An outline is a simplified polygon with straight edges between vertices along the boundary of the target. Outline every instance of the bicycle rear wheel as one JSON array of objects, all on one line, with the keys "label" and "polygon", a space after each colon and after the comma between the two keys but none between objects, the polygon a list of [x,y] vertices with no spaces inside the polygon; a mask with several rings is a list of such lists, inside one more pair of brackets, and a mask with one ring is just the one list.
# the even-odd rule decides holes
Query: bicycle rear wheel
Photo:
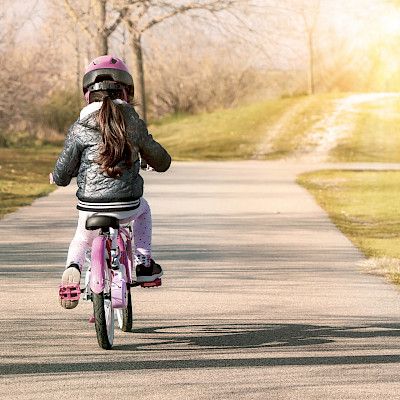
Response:
[{"label": "bicycle rear wheel", "polygon": [[111,298],[103,293],[102,291],[100,294],[92,293],[93,305],[95,321],[95,326],[97,337],[98,343],[100,347],[107,350],[111,348],[113,344],[114,334],[114,310],[113,310]]},{"label": "bicycle rear wheel", "polygon": [[132,305],[131,292],[130,287],[127,288],[128,292],[128,301],[127,308],[123,309],[116,309],[115,311],[117,316],[118,324],[119,328],[123,331],[125,332],[129,332],[132,330],[133,320],[133,314]]}]

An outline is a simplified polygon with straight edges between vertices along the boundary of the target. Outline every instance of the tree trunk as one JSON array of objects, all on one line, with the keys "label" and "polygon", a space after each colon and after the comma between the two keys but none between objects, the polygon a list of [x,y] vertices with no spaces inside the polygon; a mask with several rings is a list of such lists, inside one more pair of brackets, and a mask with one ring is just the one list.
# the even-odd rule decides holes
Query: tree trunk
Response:
[{"label": "tree trunk", "polygon": [[81,59],[80,57],[81,49],[79,37],[79,33],[78,29],[75,29],[75,45],[76,67],[76,94],[78,107],[80,105],[82,97],[82,89],[81,70]]},{"label": "tree trunk", "polygon": [[309,62],[308,83],[308,94],[314,94],[315,92],[315,84],[314,63],[314,49],[313,36],[313,32],[309,30],[308,35],[308,42],[309,58]]},{"label": "tree trunk", "polygon": [[108,36],[106,30],[106,0],[97,0],[99,20],[98,30],[97,45],[97,50],[98,54],[96,56],[106,55],[108,52]]},{"label": "tree trunk", "polygon": [[98,40],[98,44],[97,48],[98,50],[98,54],[95,56],[107,55],[108,53],[108,38],[102,34],[100,34]]},{"label": "tree trunk", "polygon": [[146,122],[147,120],[146,94],[145,90],[144,67],[141,39],[141,35],[133,37],[133,49],[134,55],[135,75],[134,79],[136,96],[134,97],[139,100],[138,112],[141,118]]}]

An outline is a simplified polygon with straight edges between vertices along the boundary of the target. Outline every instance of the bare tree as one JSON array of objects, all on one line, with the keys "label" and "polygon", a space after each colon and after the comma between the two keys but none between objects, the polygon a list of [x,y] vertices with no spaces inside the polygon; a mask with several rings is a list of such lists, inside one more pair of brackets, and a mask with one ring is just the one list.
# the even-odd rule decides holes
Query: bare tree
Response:
[{"label": "bare tree", "polygon": [[[207,13],[215,19],[223,12],[232,11],[240,5],[247,4],[247,0],[213,0],[181,1],[182,2],[159,0],[128,0],[126,6],[130,10],[124,16],[131,38],[135,69],[137,79],[136,84],[136,91],[138,95],[139,103],[139,112],[145,121],[147,117],[146,98],[143,47],[143,35],[154,27],[162,23],[175,17],[187,14],[197,15]],[[220,20],[220,27],[224,24]],[[237,15],[233,17],[239,18]]]},{"label": "bare tree", "polygon": [[318,22],[319,13],[320,13],[321,0],[309,0],[302,5],[299,11],[303,21],[304,27],[304,32],[306,36],[306,41],[308,53],[308,94],[315,94],[315,35]]},{"label": "bare tree", "polygon": [[214,43],[211,38],[200,35],[199,30],[184,33],[184,29],[179,29],[170,36],[171,43],[164,45],[157,42],[158,35],[145,42],[153,50],[147,55],[146,63],[151,71],[146,80],[146,89],[150,95],[148,101],[148,110],[152,117],[158,118],[166,114],[177,113],[192,113],[214,110],[221,107],[233,107],[260,89],[266,78],[252,64],[245,61],[248,55],[245,49],[239,49],[226,43]]},{"label": "bare tree", "polygon": [[[234,21],[245,26],[245,21],[238,11],[240,6],[249,5],[252,0],[183,0],[178,2],[173,0],[89,0],[85,1],[69,0],[62,0],[68,14],[80,29],[95,45],[97,54],[108,54],[110,36],[116,31],[120,23],[124,20],[130,36],[130,45],[133,56],[133,65],[135,73],[135,81],[136,97],[139,101],[138,112],[145,121],[147,117],[144,58],[143,49],[143,38],[144,34],[165,21],[184,15],[189,15],[217,27],[221,32],[223,25],[227,26]],[[237,29],[234,36],[241,36]],[[78,48],[78,40],[75,47]]]},{"label": "bare tree", "polygon": [[[36,2],[26,11],[26,16],[17,18],[13,7],[13,2],[8,0],[3,1],[4,8],[0,11],[0,82],[2,82],[2,96],[0,100],[0,130],[7,131],[10,126],[22,120],[27,111],[27,106],[32,99],[34,92],[30,93],[26,93],[28,85],[30,86],[33,73],[40,68],[40,61],[34,62],[30,56],[33,49],[29,46],[23,47],[18,41],[18,37],[23,27],[35,16],[36,8]],[[11,103],[9,99],[14,99]]]},{"label": "bare tree", "polygon": [[[88,10],[84,10],[85,2],[79,1],[72,3],[72,0],[63,0],[64,5],[68,15],[72,18],[89,40],[92,40],[95,44],[96,51],[97,55],[104,55],[108,53],[109,47],[109,38],[117,28],[128,12],[129,8],[128,6],[115,7],[107,0],[90,0]],[[113,18],[112,22],[108,24],[108,14],[110,14]],[[112,7],[110,12],[108,12],[107,8],[108,4]],[[127,3],[131,3],[135,1],[133,0]]]},{"label": "bare tree", "polygon": [[304,57],[303,43],[306,51],[306,71],[307,91],[309,95],[315,93],[316,85],[316,46],[319,20],[320,14],[321,0],[305,0],[301,1],[293,0],[280,0],[275,3],[275,9],[281,12],[279,23],[285,30],[284,32],[280,31],[279,36],[281,40],[286,36],[292,37],[292,44],[293,48],[289,50],[291,52],[302,58]]}]

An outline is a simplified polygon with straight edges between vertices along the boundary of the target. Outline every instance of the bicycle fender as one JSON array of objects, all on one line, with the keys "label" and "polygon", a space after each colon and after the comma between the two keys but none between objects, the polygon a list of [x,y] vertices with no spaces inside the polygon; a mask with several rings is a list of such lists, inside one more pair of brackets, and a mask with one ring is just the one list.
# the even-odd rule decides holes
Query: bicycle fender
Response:
[{"label": "bicycle fender", "polygon": [[104,280],[106,264],[105,257],[105,252],[106,240],[104,236],[99,236],[94,239],[92,246],[91,255],[91,265],[90,284],[90,288],[93,293],[100,294],[104,289]]}]

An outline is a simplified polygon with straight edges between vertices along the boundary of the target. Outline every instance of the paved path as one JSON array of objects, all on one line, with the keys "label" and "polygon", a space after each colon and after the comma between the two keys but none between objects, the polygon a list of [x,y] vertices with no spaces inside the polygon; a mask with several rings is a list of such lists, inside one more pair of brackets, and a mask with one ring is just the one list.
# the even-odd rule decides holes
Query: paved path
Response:
[{"label": "paved path", "polygon": [[0,221],[0,347],[0,399],[180,399],[400,399],[400,299],[399,290],[382,279],[359,272],[357,264],[363,257],[335,228],[306,191],[293,183],[299,168],[289,163],[252,161],[231,163],[177,163],[166,175],[146,174],[146,192],[154,213],[154,256],[163,263],[166,272],[163,287],[155,290],[134,289],[135,326],[132,333],[117,332],[114,351],[104,351],[98,348],[93,327],[86,323],[92,306],[85,302],[73,311],[60,309],[57,300],[57,288],[69,242],[75,226],[74,188],[61,189]]}]

